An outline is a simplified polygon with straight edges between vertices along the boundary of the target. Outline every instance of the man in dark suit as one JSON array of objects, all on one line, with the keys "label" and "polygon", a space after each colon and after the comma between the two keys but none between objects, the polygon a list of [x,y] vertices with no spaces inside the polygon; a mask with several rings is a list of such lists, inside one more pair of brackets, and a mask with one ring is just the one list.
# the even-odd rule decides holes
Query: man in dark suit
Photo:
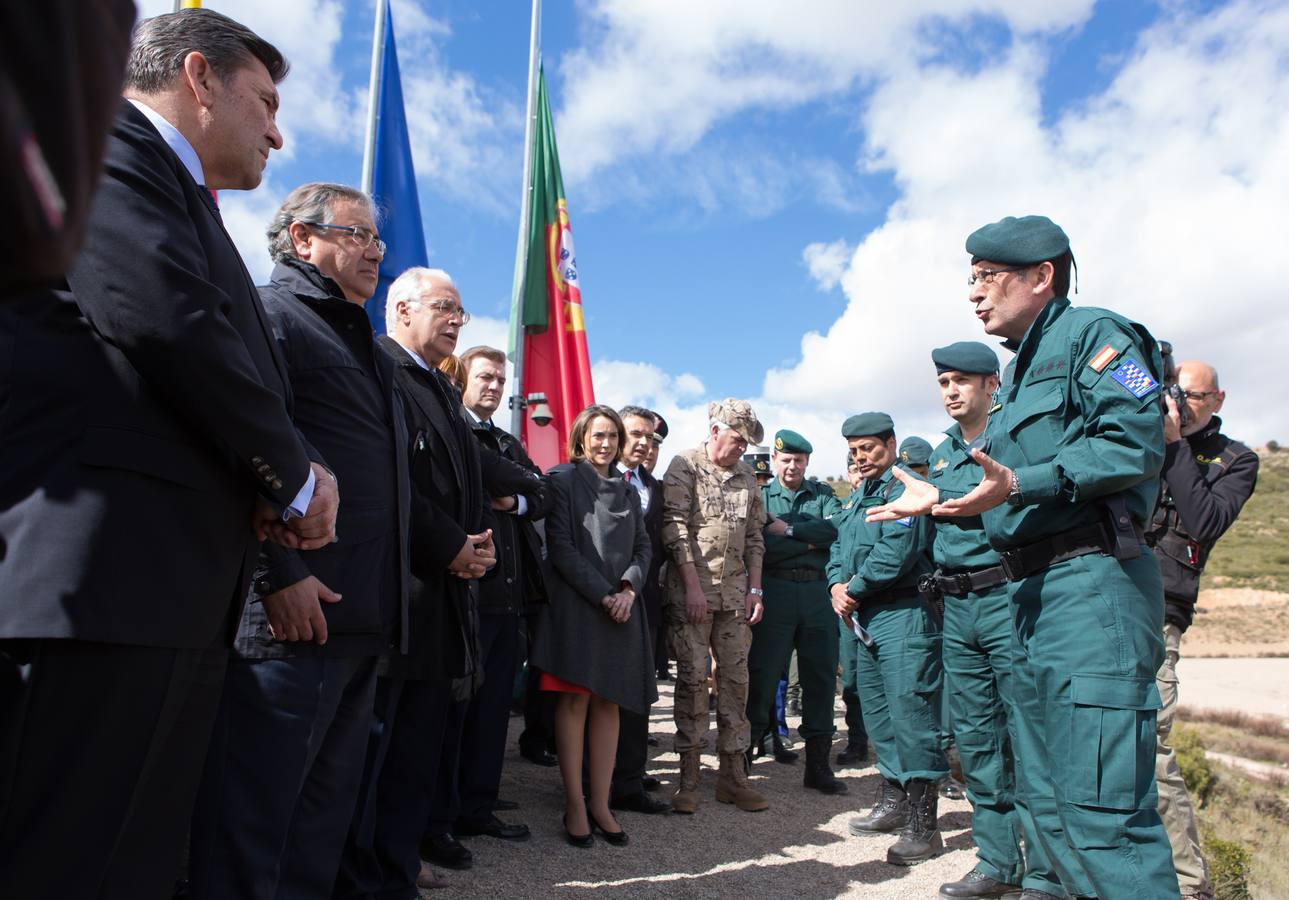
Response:
[{"label": "man in dark suit", "polygon": [[59,291],[0,305],[0,355],[9,361],[0,387],[5,423],[0,439],[0,884],[8,897],[168,897],[180,863],[188,821],[259,537],[271,533],[294,548],[316,548],[332,541],[338,496],[333,478],[311,456],[291,421],[289,387],[257,294],[207,190],[257,187],[269,153],[282,145],[274,120],[278,82],[288,67],[277,50],[240,25],[208,10],[149,19],[138,30],[126,77],[126,98],[109,141],[105,169],[83,250]]},{"label": "man in dark suit", "polygon": [[[484,346],[468,349],[460,358],[467,375],[462,402],[485,461],[484,484],[495,519],[493,535],[499,563],[480,580],[480,642],[484,681],[465,711],[456,792],[437,801],[430,828],[447,826],[457,836],[485,835],[508,840],[526,840],[530,833],[527,826],[503,822],[493,813],[498,797],[519,644],[520,616],[526,606],[544,599],[541,571],[541,544],[533,523],[545,517],[549,499],[539,471],[516,438],[493,425],[492,418],[504,395],[506,356],[501,350]],[[518,486],[493,476],[489,463],[495,454],[520,466],[523,480]]]},{"label": "man in dark suit", "polygon": [[[335,897],[414,896],[420,871],[419,844],[436,795],[440,765],[457,766],[461,715],[481,676],[476,580],[497,562],[490,529],[484,528],[487,507],[478,445],[466,421],[454,387],[436,366],[454,351],[460,328],[469,320],[451,278],[441,270],[415,268],[401,274],[390,287],[386,305],[387,334],[377,341],[394,362],[411,438],[411,588],[406,648],[390,656],[387,672],[377,680],[376,723],[370,744],[367,768],[335,892]],[[469,865],[469,851],[452,840],[464,864]],[[455,731],[457,743],[445,738]]]},{"label": "man in dark suit", "polygon": [[[636,406],[627,406],[620,410],[627,436],[619,454],[619,464],[628,483],[638,491],[651,548],[651,562],[643,588],[642,597],[651,647],[656,645],[661,612],[661,590],[658,575],[665,556],[661,543],[661,524],[662,518],[661,485],[643,464],[653,448],[657,419],[652,411]],[[611,789],[611,808],[652,814],[668,812],[670,804],[655,798],[648,791],[658,787],[658,781],[645,773],[648,756],[648,717],[621,708],[617,757]]]},{"label": "man in dark suit", "polygon": [[336,521],[341,541],[313,551],[298,551],[268,543],[262,550],[228,672],[193,822],[189,891],[194,900],[271,900],[275,897],[325,897],[331,893],[362,774],[372,716],[378,657],[388,651],[405,615],[408,490],[407,434],[392,359],[377,348],[364,304],[375,290],[384,245],[376,231],[374,206],[368,194],[340,184],[313,183],[300,186],[287,197],[268,229],[270,252],[277,264],[261,296],[287,367],[295,399],[294,420],[345,486],[346,502]]}]

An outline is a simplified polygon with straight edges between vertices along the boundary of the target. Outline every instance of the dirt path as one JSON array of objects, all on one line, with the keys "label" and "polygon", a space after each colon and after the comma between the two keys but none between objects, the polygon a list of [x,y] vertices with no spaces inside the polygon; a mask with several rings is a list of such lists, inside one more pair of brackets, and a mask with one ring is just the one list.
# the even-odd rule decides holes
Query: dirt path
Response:
[{"label": "dirt path", "polygon": [[1179,660],[1180,704],[1193,709],[1236,710],[1252,714],[1277,716],[1289,722],[1289,658],[1185,658]]}]

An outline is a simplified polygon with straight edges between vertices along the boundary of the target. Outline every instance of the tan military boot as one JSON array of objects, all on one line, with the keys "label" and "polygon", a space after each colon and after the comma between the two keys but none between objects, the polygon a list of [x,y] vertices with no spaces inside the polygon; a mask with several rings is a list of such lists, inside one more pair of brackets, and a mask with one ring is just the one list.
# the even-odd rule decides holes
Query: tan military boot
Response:
[{"label": "tan military boot", "polygon": [[673,810],[678,813],[693,814],[698,809],[698,789],[700,777],[700,765],[701,755],[700,751],[695,750],[682,753],[680,759],[680,783],[676,792],[673,796],[671,802]]},{"label": "tan military boot", "polygon": [[747,779],[746,756],[742,753],[722,754],[720,756],[720,770],[715,792],[717,801],[736,805],[740,809],[746,811],[761,811],[767,809],[769,804],[765,797],[751,787]]}]

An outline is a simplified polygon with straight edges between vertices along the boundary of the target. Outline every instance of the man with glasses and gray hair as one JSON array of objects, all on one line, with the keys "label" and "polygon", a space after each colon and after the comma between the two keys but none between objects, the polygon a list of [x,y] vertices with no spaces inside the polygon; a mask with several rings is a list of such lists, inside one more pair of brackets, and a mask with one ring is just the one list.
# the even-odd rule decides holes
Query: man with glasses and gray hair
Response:
[{"label": "man with glasses and gray hair", "polygon": [[268,543],[262,547],[225,681],[224,693],[193,821],[190,885],[193,898],[262,898],[330,894],[362,775],[375,690],[377,659],[401,633],[407,597],[405,549],[408,525],[407,433],[392,360],[377,348],[364,304],[374,292],[384,245],[376,233],[374,206],[368,194],[340,184],[310,183],[291,191],[266,232],[275,269],[260,294],[284,362],[295,402],[293,418],[305,439],[323,456],[347,495],[336,526],[344,540],[307,552]]}]

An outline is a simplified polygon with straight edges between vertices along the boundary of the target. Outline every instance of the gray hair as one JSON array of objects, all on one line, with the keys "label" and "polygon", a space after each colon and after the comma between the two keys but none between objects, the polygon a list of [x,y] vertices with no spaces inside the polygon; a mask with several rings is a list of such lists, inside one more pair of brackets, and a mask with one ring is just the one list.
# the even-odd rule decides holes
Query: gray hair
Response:
[{"label": "gray hair", "polygon": [[445,270],[435,268],[413,267],[400,274],[390,286],[387,295],[385,308],[386,324],[386,333],[393,335],[395,331],[398,318],[397,307],[399,301],[406,301],[411,308],[418,308],[420,304],[420,296],[427,290],[426,281],[437,280],[456,290],[455,282]]},{"label": "gray hair", "polygon": [[225,80],[236,71],[257,60],[263,63],[274,83],[282,82],[289,70],[289,64],[278,49],[241,24],[226,16],[208,9],[196,8],[149,18],[140,22],[135,32],[126,70],[124,86],[126,90],[146,94],[155,94],[167,89],[182,70],[185,58],[192,52],[200,52],[220,79]]},{"label": "gray hair", "polygon": [[366,206],[375,224],[377,209],[371,197],[358,189],[335,183],[307,183],[296,188],[286,198],[266,230],[271,258],[275,262],[297,257],[289,230],[292,222],[303,221],[329,223],[333,221],[332,205],[337,201],[350,201]]}]

